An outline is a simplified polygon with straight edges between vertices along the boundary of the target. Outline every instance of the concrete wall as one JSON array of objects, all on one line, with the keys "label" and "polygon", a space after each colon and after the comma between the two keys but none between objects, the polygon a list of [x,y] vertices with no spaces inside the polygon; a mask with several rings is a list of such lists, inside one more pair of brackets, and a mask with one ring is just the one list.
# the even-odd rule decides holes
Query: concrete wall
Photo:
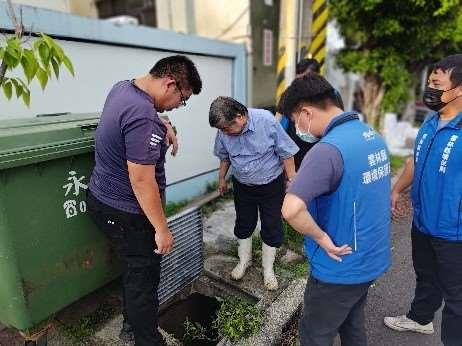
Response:
[{"label": "concrete wall", "polygon": [[[251,72],[253,87],[252,104],[257,107],[265,107],[274,105],[276,89],[276,71],[278,42],[279,22],[279,1],[272,1],[273,5],[269,6],[265,0],[255,0],[251,2],[251,13],[252,59],[252,68]],[[271,64],[267,61],[265,65],[264,59],[265,39],[264,34],[265,30],[272,33],[271,56]]]},{"label": "concrete wall", "polygon": [[[276,85],[276,59],[278,31],[279,0],[270,2],[265,0],[156,0],[158,28],[197,35],[204,37],[245,44],[247,50],[248,72],[248,95],[249,105],[256,106],[268,106],[273,105]],[[268,67],[263,64],[263,29],[271,30],[273,34],[272,64]]]},{"label": "concrete wall", "polygon": [[13,3],[19,5],[25,5],[40,8],[53,10],[68,13],[82,16],[97,17],[97,12],[94,0],[13,0]]}]

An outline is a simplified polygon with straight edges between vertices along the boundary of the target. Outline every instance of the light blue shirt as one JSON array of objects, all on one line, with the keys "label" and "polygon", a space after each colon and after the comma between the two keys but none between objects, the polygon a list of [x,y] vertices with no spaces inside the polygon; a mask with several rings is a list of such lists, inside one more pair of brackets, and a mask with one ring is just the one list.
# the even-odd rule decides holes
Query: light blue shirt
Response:
[{"label": "light blue shirt", "polygon": [[297,146],[278,123],[270,112],[262,109],[255,109],[249,108],[247,122],[241,134],[237,136],[226,135],[220,130],[218,130],[215,141],[214,154],[222,161],[226,160],[230,161],[233,175],[237,180],[243,184],[250,185],[261,185],[269,183],[278,177],[283,171],[283,160],[290,158],[299,150]]}]

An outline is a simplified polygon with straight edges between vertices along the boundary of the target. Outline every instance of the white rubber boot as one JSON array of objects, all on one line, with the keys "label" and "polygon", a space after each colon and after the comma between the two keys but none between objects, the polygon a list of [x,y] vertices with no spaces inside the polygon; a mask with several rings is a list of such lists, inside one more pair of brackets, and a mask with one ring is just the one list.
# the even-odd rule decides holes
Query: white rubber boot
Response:
[{"label": "white rubber boot", "polygon": [[265,287],[269,290],[278,290],[278,282],[274,272],[273,266],[274,264],[276,253],[277,248],[269,246],[264,243],[262,245],[262,263]]},{"label": "white rubber boot", "polygon": [[247,269],[252,263],[252,237],[245,239],[238,239],[238,252],[239,262],[231,272],[231,278],[235,280],[241,280],[243,277]]}]

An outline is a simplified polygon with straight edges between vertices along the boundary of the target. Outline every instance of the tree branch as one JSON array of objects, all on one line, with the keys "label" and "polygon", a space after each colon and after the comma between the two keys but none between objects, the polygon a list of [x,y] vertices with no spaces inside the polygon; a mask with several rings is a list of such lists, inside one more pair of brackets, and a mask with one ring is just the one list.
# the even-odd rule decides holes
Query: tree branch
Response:
[{"label": "tree branch", "polygon": [[0,65],[0,86],[2,85],[4,80],[7,68],[6,64],[4,60],[2,60],[2,63]]},{"label": "tree branch", "polygon": [[8,7],[8,14],[13,23],[13,25],[15,29],[15,34],[19,39],[22,37],[23,33],[22,14],[21,12],[21,20],[18,20],[18,19],[11,0],[6,0]]},{"label": "tree branch", "polygon": [[[14,28],[15,32],[15,36],[19,39],[23,38],[24,28],[22,21],[22,12],[21,10],[20,16],[20,20],[18,20],[13,4],[11,0],[6,0],[8,8],[8,15],[12,21]],[[2,85],[5,78],[5,75],[7,70],[7,66],[5,60],[3,59],[0,65],[0,86]]]}]

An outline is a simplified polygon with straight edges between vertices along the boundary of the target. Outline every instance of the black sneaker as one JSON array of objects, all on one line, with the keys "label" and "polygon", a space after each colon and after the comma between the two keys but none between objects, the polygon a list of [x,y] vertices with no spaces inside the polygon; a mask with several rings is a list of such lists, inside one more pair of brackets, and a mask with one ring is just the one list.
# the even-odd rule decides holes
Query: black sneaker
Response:
[{"label": "black sneaker", "polygon": [[134,333],[132,328],[130,324],[124,321],[123,324],[122,328],[119,334],[119,339],[125,343],[134,343],[135,339]]}]

